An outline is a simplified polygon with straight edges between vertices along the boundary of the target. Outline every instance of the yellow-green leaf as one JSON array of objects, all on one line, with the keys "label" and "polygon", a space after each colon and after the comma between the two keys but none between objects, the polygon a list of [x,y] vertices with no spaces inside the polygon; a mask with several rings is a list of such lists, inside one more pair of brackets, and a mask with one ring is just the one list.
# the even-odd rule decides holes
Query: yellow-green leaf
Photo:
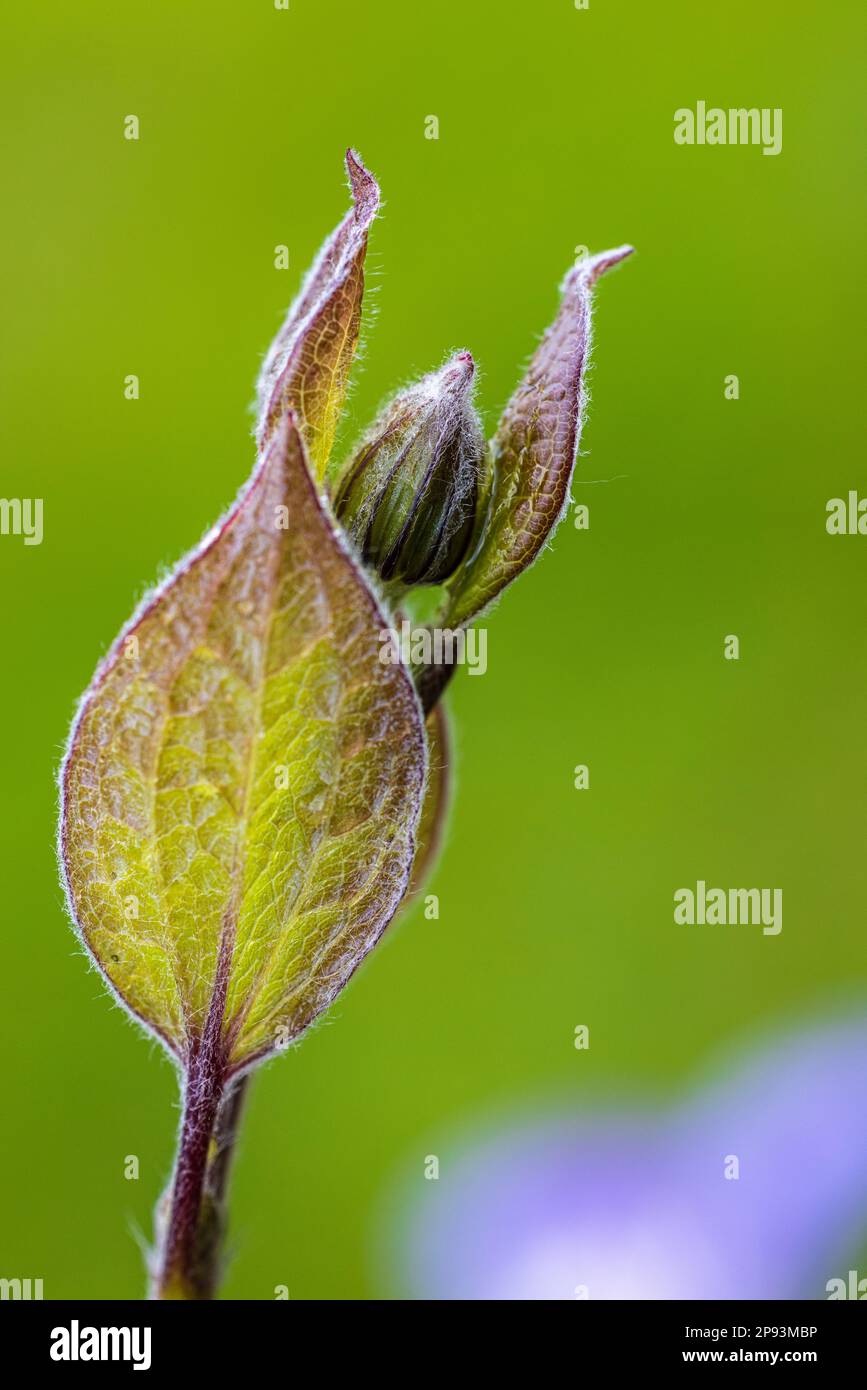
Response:
[{"label": "yellow-green leaf", "polygon": [[564,281],[560,310],[536,351],[525,376],[507,405],[490,449],[491,488],[480,545],[454,579],[445,624],[464,625],[478,615],[535,560],[566,508],[581,431],[585,372],[589,349],[591,289],[600,275],[632,253],[632,247],[623,247],[580,261]]},{"label": "yellow-green leaf", "polygon": [[132,621],[98,671],[76,719],[62,775],[61,857],[73,916],[92,955],[120,998],[184,1064],[195,1054],[206,1031],[218,1044],[226,1076],[237,1072],[299,1034],[334,997],[392,918],[407,889],[425,777],[425,737],[418,702],[404,668],[379,661],[379,631],[387,625],[365,580],[331,524],[312,481],[293,416],[275,432],[248,485],[229,514]]},{"label": "yellow-green leaf", "polygon": [[364,286],[364,265],[369,227],[379,209],[380,193],[376,181],[351,149],[345,158],[355,205],[322,248],[266,357],[258,383],[259,418],[257,432],[260,448],[289,409],[295,412],[316,478],[325,476],[359,334]]}]

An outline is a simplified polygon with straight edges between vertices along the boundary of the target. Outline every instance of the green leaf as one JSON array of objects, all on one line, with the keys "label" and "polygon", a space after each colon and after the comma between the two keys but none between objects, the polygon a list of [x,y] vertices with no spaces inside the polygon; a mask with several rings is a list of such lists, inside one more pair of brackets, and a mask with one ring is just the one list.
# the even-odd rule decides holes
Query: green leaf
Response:
[{"label": "green leaf", "polygon": [[527,372],[505,410],[490,449],[491,487],[486,516],[480,526],[481,544],[454,579],[444,622],[451,626],[465,624],[477,616],[535,560],[565,510],[581,432],[585,369],[589,350],[591,289],[601,274],[633,252],[631,247],[622,247],[579,262],[565,279],[559,313],[538,347]]},{"label": "green leaf", "polygon": [[428,751],[428,775],[422,807],[416,835],[416,850],[406,902],[414,900],[421,891],[437,860],[443,836],[448,809],[451,777],[451,742],[444,703],[440,701],[428,715],[425,723]]},{"label": "green leaf", "polygon": [[369,228],[380,206],[379,185],[351,149],[345,158],[355,204],[322,249],[272,345],[262,367],[258,385],[258,439],[260,448],[290,409],[295,412],[316,477],[323,478],[329,461],[348,379],[359,336],[364,285],[364,265]]},{"label": "green leaf", "polygon": [[132,620],[95,676],[75,722],[62,774],[61,857],[72,913],[88,948],[119,997],[185,1064],[206,1036],[217,1036],[227,1077],[299,1035],[332,1000],[391,919],[407,890],[425,778],[425,736],[417,699],[404,668],[379,661],[379,631],[387,625],[364,578],[327,517],[311,479],[300,434],[291,415],[274,435],[246,488],[229,514]]}]

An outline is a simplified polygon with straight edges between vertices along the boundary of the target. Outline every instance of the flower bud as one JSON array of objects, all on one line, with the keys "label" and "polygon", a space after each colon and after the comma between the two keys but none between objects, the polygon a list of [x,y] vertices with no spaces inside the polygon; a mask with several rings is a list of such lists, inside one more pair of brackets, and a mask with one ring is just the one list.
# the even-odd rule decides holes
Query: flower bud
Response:
[{"label": "flower bud", "polygon": [[470,398],[475,368],[471,354],[462,351],[440,369],[396,397],[377,422],[343,472],[337,487],[334,506],[337,517],[355,544],[365,564],[386,581],[410,586],[442,584],[451,577],[464,559],[473,533],[484,447],[482,432]]}]

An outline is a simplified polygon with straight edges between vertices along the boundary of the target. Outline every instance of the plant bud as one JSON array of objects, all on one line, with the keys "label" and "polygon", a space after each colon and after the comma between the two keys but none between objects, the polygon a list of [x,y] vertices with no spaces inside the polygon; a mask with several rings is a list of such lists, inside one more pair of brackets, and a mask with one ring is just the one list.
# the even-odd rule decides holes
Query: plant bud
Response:
[{"label": "plant bud", "polygon": [[475,370],[471,354],[462,351],[440,369],[396,397],[372,429],[339,479],[334,505],[337,518],[356,545],[364,563],[386,581],[410,587],[442,584],[450,578],[464,559],[473,533],[484,447],[482,432],[470,398]]}]

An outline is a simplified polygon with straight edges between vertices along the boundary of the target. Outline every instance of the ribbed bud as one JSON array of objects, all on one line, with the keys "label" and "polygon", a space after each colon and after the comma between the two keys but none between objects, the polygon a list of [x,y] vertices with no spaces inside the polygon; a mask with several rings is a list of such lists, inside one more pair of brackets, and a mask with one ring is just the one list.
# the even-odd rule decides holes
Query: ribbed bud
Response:
[{"label": "ribbed bud", "polygon": [[473,532],[485,440],[471,398],[475,366],[470,354],[462,351],[442,368],[398,395],[375,424],[337,483],[334,512],[358,549],[365,564],[387,582],[398,582],[408,587],[442,584],[451,577],[464,558]]}]

